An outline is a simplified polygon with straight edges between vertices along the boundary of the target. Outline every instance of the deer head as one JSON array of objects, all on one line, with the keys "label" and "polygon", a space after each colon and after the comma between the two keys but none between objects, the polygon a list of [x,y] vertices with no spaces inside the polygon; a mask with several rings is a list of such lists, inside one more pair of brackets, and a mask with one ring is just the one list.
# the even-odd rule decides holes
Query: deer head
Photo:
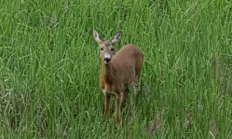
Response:
[{"label": "deer head", "polygon": [[102,38],[97,31],[93,29],[93,35],[95,40],[99,45],[100,53],[100,57],[105,64],[109,64],[110,63],[113,56],[114,48],[116,43],[117,43],[121,40],[122,32],[120,31],[113,37],[114,38],[110,40],[112,41],[108,41],[103,39]]}]

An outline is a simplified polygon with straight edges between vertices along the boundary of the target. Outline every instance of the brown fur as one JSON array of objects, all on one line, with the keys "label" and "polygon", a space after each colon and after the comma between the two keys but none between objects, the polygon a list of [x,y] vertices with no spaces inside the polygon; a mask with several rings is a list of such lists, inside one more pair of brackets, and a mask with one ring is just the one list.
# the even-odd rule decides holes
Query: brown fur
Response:
[{"label": "brown fur", "polygon": [[[103,90],[105,93],[105,102],[104,115],[107,115],[109,108],[109,100],[111,95],[115,96],[115,111],[114,115],[116,122],[119,122],[119,115],[120,107],[127,95],[127,90],[129,85],[137,80],[136,84],[138,85],[141,70],[144,56],[142,51],[136,46],[131,44],[122,47],[115,55],[111,54],[111,62],[106,64],[104,61],[104,53],[100,51],[100,57],[102,60],[102,65],[100,77],[100,86]],[[104,49],[105,50],[109,49],[114,48],[114,44],[110,42],[101,40],[103,41],[99,43],[99,47]]]}]

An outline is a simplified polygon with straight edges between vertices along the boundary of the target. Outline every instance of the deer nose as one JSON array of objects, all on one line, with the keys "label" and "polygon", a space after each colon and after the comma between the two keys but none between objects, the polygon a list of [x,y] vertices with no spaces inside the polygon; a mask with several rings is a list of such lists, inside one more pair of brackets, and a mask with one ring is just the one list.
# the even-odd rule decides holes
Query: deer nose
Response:
[{"label": "deer nose", "polygon": [[105,57],[104,59],[105,63],[108,63],[112,60],[108,57]]}]

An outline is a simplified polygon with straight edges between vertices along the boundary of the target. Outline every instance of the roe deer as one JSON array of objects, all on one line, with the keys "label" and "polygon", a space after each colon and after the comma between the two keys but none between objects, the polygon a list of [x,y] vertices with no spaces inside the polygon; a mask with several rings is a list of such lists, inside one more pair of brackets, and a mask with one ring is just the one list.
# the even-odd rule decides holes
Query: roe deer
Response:
[{"label": "roe deer", "polygon": [[119,122],[119,113],[121,104],[122,104],[126,97],[128,92],[128,86],[132,83],[134,83],[136,92],[140,91],[139,90],[139,82],[140,74],[143,62],[143,57],[144,57],[143,53],[137,46],[130,44],[123,46],[114,56],[113,53],[116,42],[117,44],[121,39],[122,32],[121,31],[116,34],[111,41],[109,41],[102,39],[102,38],[97,31],[93,29],[93,34],[95,41],[99,44],[100,52],[101,63],[100,86],[103,91],[105,96],[105,100],[104,115],[106,116],[108,112],[109,108],[109,103],[110,97],[111,95],[115,96],[115,108],[114,117],[117,123]]}]

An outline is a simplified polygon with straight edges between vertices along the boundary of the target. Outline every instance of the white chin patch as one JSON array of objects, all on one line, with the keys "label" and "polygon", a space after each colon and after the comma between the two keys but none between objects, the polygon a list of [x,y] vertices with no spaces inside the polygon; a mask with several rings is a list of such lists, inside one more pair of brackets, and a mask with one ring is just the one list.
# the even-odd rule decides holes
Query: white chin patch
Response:
[{"label": "white chin patch", "polygon": [[111,59],[110,53],[109,52],[105,52],[107,53],[104,53],[104,63],[110,63]]}]

